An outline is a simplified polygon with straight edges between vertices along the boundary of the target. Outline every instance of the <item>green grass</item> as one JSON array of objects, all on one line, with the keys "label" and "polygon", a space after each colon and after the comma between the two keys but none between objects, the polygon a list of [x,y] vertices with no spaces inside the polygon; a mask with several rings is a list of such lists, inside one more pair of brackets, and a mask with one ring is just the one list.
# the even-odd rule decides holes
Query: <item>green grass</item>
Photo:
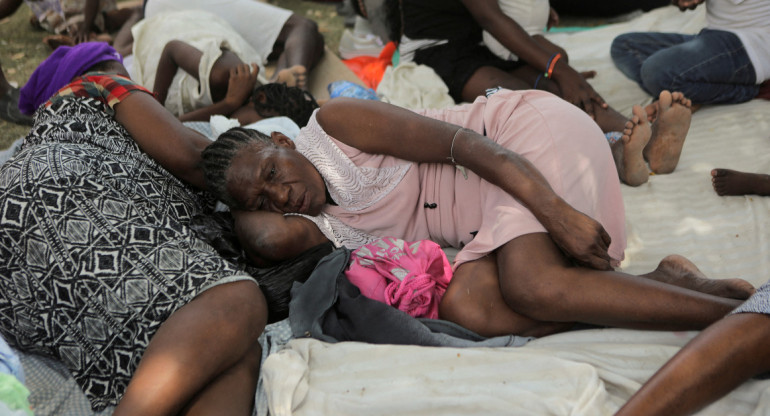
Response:
[{"label": "green grass", "polygon": [[[49,55],[49,49],[41,41],[48,33],[44,31],[36,30],[30,25],[29,20],[32,14],[25,3],[14,15],[0,21],[0,63],[7,79],[18,86],[23,86],[39,63]],[[343,28],[343,18],[337,14],[336,3],[320,3],[297,0],[275,0],[270,3],[292,10],[296,13],[316,21],[328,47],[336,53]],[[26,135],[28,127],[10,123],[0,120],[0,149],[5,149],[18,138]]]},{"label": "green grass", "polygon": [[[49,54],[49,50],[42,42],[42,38],[48,34],[46,32],[34,30],[29,22],[31,13],[25,3],[13,16],[0,21],[0,61],[6,78],[12,83],[22,87],[38,64]],[[13,141],[27,134],[28,127],[18,125],[0,120],[0,148],[7,148]]]}]

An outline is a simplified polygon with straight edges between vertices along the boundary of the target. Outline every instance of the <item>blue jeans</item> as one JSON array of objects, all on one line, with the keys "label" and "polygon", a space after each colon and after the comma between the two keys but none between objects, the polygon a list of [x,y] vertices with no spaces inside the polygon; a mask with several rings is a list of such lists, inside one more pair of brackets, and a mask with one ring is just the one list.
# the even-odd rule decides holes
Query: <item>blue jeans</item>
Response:
[{"label": "blue jeans", "polygon": [[726,31],[703,29],[698,35],[647,32],[622,34],[614,39],[611,46],[611,56],[616,66],[628,77],[635,81],[651,95],[656,96],[663,90],[680,91],[697,104],[739,103],[753,99],[758,93],[755,70],[741,41],[735,34]]}]

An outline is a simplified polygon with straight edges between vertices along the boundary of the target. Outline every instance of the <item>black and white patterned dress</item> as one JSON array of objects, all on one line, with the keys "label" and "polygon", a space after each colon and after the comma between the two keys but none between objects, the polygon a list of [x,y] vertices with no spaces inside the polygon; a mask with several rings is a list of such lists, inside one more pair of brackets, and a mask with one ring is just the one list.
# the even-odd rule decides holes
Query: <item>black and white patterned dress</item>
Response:
[{"label": "black and white patterned dress", "polygon": [[171,314],[206,289],[222,283],[252,278],[224,259],[190,230],[190,219],[212,208],[214,201],[179,181],[139,149],[128,133],[112,116],[112,110],[104,100],[68,96],[38,110],[35,123],[20,152],[0,168],[0,333],[18,349],[57,357],[69,368],[96,410],[118,403],[152,336]]}]

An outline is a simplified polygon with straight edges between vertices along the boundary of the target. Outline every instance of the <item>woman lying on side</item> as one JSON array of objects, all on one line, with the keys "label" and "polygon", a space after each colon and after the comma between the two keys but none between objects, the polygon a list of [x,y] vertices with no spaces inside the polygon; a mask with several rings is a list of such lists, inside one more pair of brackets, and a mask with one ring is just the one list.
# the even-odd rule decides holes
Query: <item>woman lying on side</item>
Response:
[{"label": "woman lying on side", "polygon": [[18,154],[0,168],[0,309],[0,333],[17,349],[58,358],[68,367],[96,410],[117,404],[114,415],[251,415],[261,356],[258,338],[268,317],[264,299],[256,281],[217,254],[191,230],[190,223],[195,214],[211,212],[213,199],[198,190],[204,187],[202,172],[197,168],[201,152],[211,141],[184,126],[147,91],[128,79],[119,55],[105,43],[83,43],[71,48],[62,46],[40,65],[22,91],[22,100],[36,108],[35,123]]},{"label": "woman lying on side", "polygon": [[582,110],[546,92],[501,90],[470,104],[418,114],[379,102],[335,99],[319,109],[294,142],[277,133],[268,138],[236,128],[224,134],[203,153],[208,188],[234,209],[239,236],[254,261],[269,262],[287,258],[326,239],[354,248],[380,237],[391,236],[411,241],[428,239],[460,249],[454,264],[454,276],[440,305],[440,316],[484,335],[508,334],[543,335],[568,329],[575,322],[648,329],[697,329],[717,321],[754,292],[752,285],[739,279],[709,281],[692,263],[679,256],[668,256],[656,270],[639,277],[613,271],[625,253],[625,219],[620,187],[609,146],[595,123]]}]

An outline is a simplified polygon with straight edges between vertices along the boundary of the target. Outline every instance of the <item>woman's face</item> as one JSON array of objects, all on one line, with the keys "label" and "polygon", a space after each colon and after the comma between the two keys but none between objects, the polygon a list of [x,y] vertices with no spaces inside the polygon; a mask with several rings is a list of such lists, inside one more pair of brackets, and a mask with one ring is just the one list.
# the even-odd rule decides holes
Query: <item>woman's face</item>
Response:
[{"label": "woman's face", "polygon": [[227,190],[244,210],[255,211],[259,210],[281,213],[298,213],[314,216],[319,214],[326,202],[326,189],[321,175],[305,157],[295,150],[293,141],[283,134],[273,133],[271,137],[276,146],[268,146],[250,145],[241,150],[234,158],[230,167],[227,171]]}]

